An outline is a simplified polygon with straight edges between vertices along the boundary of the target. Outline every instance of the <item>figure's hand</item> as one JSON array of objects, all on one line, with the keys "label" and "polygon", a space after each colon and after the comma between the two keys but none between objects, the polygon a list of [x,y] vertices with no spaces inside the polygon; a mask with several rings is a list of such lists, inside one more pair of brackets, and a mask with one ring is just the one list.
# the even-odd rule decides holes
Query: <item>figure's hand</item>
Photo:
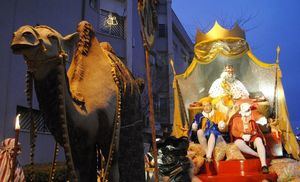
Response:
[{"label": "figure's hand", "polygon": [[218,124],[219,131],[220,130],[224,130],[226,126],[225,122],[224,121],[220,121]]},{"label": "figure's hand", "polygon": [[250,142],[251,136],[250,134],[249,134],[244,134],[242,137],[244,141],[248,142],[249,140]]},{"label": "figure's hand", "polygon": [[188,129],[184,127],[182,127],[180,128],[184,131],[188,131]]},{"label": "figure's hand", "polygon": [[193,123],[192,126],[192,131],[197,131],[198,127],[198,124],[197,123]]},{"label": "figure's hand", "polygon": [[262,125],[266,125],[267,124],[267,120],[266,117],[262,117],[256,121],[256,123]]}]

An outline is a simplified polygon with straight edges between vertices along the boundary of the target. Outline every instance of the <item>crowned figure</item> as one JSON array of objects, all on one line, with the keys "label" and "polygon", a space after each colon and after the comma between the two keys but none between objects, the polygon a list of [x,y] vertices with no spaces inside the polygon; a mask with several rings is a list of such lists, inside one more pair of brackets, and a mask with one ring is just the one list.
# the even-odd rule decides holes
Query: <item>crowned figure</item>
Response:
[{"label": "crowned figure", "polygon": [[246,88],[241,81],[240,81],[235,77],[234,68],[232,65],[229,65],[225,66],[224,71],[221,73],[220,78],[216,79],[212,84],[209,90],[209,96],[213,98],[213,102],[212,100],[213,105],[216,105],[217,109],[222,112],[228,114],[228,113],[234,105],[234,101],[237,100],[244,98],[248,98],[249,94]]}]

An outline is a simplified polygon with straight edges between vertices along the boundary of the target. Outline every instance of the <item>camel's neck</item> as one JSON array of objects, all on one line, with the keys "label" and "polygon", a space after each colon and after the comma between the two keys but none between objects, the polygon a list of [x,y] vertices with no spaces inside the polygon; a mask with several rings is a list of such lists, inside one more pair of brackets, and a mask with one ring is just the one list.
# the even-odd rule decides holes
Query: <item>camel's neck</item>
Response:
[{"label": "camel's neck", "polygon": [[[37,97],[41,110],[44,114],[45,122],[48,128],[58,141],[62,144],[62,134],[61,125],[62,125],[60,116],[65,113],[64,109],[68,109],[68,112],[74,113],[76,115],[78,112],[74,105],[71,97],[69,91],[68,81],[66,75],[65,69],[63,65],[59,65],[57,68],[52,70],[45,78],[41,79],[35,79],[35,88]],[[69,118],[68,123],[69,128],[74,126],[73,120]],[[64,106],[65,108],[61,107]]]}]

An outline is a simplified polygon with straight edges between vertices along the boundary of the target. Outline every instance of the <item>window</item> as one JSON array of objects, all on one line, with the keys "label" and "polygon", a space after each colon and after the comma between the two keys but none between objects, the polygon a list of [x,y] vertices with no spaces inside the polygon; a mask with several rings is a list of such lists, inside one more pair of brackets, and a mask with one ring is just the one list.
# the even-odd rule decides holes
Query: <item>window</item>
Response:
[{"label": "window", "polygon": [[160,64],[161,63],[165,65],[168,65],[169,64],[168,59],[168,54],[167,53],[162,51],[158,51],[157,56],[157,60]]},{"label": "window", "polygon": [[167,29],[165,24],[159,24],[159,28],[158,33],[159,31],[159,37],[167,37]]},{"label": "window", "polygon": [[173,47],[174,51],[177,51],[178,47],[178,46],[174,41],[173,43]]},{"label": "window", "polygon": [[159,98],[158,107],[160,122],[169,122],[167,121],[168,119],[168,109],[169,105],[168,102],[168,98],[164,95],[160,95]]},{"label": "window", "polygon": [[181,56],[184,61],[184,62],[188,62],[189,58],[189,57],[186,52],[182,49],[181,50]]},{"label": "window", "polygon": [[124,39],[124,17],[117,15],[119,14],[114,13],[104,10],[100,10],[99,16],[98,31],[101,33],[109,35],[120,38]]},{"label": "window", "polygon": [[89,4],[92,9],[97,10],[98,10],[98,0],[89,0]]},{"label": "window", "polygon": [[[22,106],[17,106],[17,114],[20,114],[20,130],[22,131],[29,132],[31,127],[30,109]],[[45,124],[43,114],[38,110],[33,109],[32,112],[32,117],[36,124],[36,131],[41,134],[50,134],[50,132]]]}]

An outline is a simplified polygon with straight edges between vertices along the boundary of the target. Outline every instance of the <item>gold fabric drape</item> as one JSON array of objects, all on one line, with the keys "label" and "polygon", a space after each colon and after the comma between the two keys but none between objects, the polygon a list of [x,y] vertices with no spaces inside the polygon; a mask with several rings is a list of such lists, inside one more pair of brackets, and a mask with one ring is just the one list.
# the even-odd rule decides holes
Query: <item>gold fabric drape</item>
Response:
[{"label": "gold fabric drape", "polygon": [[277,92],[278,100],[278,114],[279,126],[278,124],[279,129],[282,133],[282,140],[284,147],[288,154],[291,154],[295,159],[300,160],[300,148],[294,133],[290,124],[289,116],[286,102],[285,97],[284,90],[282,85],[281,76],[279,76],[278,81],[277,89],[278,93]]},{"label": "gold fabric drape", "polygon": [[174,96],[174,114],[173,126],[171,135],[177,138],[185,137],[189,137],[188,136],[189,125],[184,115],[184,110],[182,110],[183,107],[181,106],[180,89],[178,86],[176,78],[175,77],[173,82]]},{"label": "gold fabric drape", "polygon": [[228,57],[238,56],[245,53],[248,49],[248,45],[246,41],[242,39],[228,39],[224,40],[218,40],[210,42],[201,42],[196,44],[194,48],[195,58],[196,59],[201,63],[208,63],[212,61],[218,54],[221,54]]}]

